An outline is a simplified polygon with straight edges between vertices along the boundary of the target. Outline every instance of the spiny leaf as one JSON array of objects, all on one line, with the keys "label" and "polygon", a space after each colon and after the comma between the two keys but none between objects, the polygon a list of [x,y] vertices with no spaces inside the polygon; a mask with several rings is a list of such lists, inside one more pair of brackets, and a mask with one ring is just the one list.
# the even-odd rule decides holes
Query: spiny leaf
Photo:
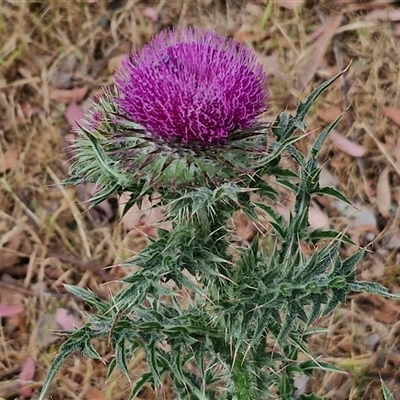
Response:
[{"label": "spiny leaf", "polygon": [[120,190],[120,186],[118,182],[112,183],[108,182],[107,184],[103,185],[99,182],[101,189],[98,191],[91,197],[90,202],[90,207],[92,208],[106,200],[112,195],[119,192]]},{"label": "spiny leaf", "polygon": [[106,377],[106,381],[108,380],[114,371],[117,365],[116,359],[114,357],[108,366],[107,374]]},{"label": "spiny leaf", "polygon": [[337,240],[342,241],[342,242],[347,244],[354,245],[355,247],[356,244],[344,234],[341,234],[336,231],[332,230],[316,229],[311,232],[310,231],[309,237],[313,242],[317,242],[321,240]]},{"label": "spiny leaf", "polygon": [[151,375],[152,377],[152,381],[155,386],[159,386],[162,381],[162,373],[164,372],[158,360],[158,353],[161,351],[157,348],[158,343],[158,339],[156,335],[151,335],[150,340],[144,348],[146,355],[146,360],[150,368]]},{"label": "spiny leaf", "polygon": [[382,379],[381,377],[381,385],[384,398],[384,400],[395,400],[394,395],[391,393]]},{"label": "spiny leaf", "polygon": [[296,121],[303,121],[306,116],[318,97],[333,83],[348,70],[349,66],[345,69],[327,81],[324,82],[314,89],[305,102],[300,102],[296,111]]},{"label": "spiny leaf", "polygon": [[338,373],[345,374],[349,374],[341,369],[330,363],[322,361],[318,361],[311,359],[300,363],[299,366],[303,372],[309,375],[312,375],[312,371],[317,370],[321,370],[321,369],[325,371]]},{"label": "spiny leaf", "polygon": [[89,340],[87,341],[86,341],[83,350],[82,348],[82,353],[87,357],[90,359],[94,359],[101,360],[101,357],[90,342]]},{"label": "spiny leaf", "polygon": [[45,400],[45,396],[50,387],[51,384],[57,372],[61,366],[66,360],[69,356],[70,354],[68,353],[60,352],[53,361],[48,371],[43,384],[39,398],[39,400]]},{"label": "spiny leaf", "polygon": [[118,342],[115,348],[115,359],[117,364],[119,368],[128,380],[129,381],[131,381],[130,375],[127,364],[127,355],[125,341],[125,336],[122,336]]},{"label": "spiny leaf", "polygon": [[114,166],[115,162],[111,160],[103,149],[100,145],[98,140],[92,134],[88,132],[87,137],[92,147],[94,157],[95,156],[99,166],[106,174],[115,179],[119,182],[123,182],[128,183],[125,175],[119,172],[114,168],[111,167]]},{"label": "spiny leaf", "polygon": [[55,358],[50,367],[45,379],[40,395],[39,400],[45,400],[45,395],[49,388],[58,370],[68,357],[77,351],[81,351],[83,350],[88,339],[87,335],[82,329],[79,331],[74,331],[67,340],[61,346],[58,354]]},{"label": "spiny leaf", "polygon": [[392,298],[398,300],[400,300],[400,294],[396,294],[392,293],[389,292],[388,289],[377,283],[373,282],[363,282],[358,281],[353,283],[348,283],[349,291],[364,292],[373,294],[377,294],[388,298]]},{"label": "spiny leaf", "polygon": [[340,303],[344,302],[346,297],[347,291],[346,289],[336,289],[332,295],[328,303],[324,309],[323,311],[323,315],[327,315],[336,308],[336,306]]},{"label": "spiny leaf", "polygon": [[344,276],[346,277],[354,273],[356,267],[362,259],[364,257],[365,251],[364,249],[361,249],[354,254],[350,256],[345,260],[340,263],[340,267],[339,265],[335,268],[333,273],[337,275]]},{"label": "spiny leaf", "polygon": [[342,201],[350,205],[352,205],[351,203],[342,193],[335,189],[331,187],[325,187],[323,188],[317,188],[319,189],[313,191],[314,196],[315,195],[324,196],[324,195],[332,197]]},{"label": "spiny leaf", "polygon": [[294,393],[295,392],[294,379],[292,375],[290,374],[285,370],[283,370],[281,380],[280,378],[279,393],[281,399],[293,399]]},{"label": "spiny leaf", "polygon": [[97,296],[92,291],[83,289],[83,288],[74,285],[64,284],[64,286],[69,292],[85,301],[87,304],[98,309],[101,312],[106,312],[108,309],[108,304]]},{"label": "spiny leaf", "polygon": [[152,382],[152,373],[150,372],[145,372],[140,375],[140,379],[136,382],[130,394],[129,400],[135,400],[145,385]]},{"label": "spiny leaf", "polygon": [[338,117],[327,127],[319,134],[311,150],[311,152],[312,156],[316,158],[323,144],[330,133],[336,126],[340,120],[342,116],[341,114],[339,117]]}]

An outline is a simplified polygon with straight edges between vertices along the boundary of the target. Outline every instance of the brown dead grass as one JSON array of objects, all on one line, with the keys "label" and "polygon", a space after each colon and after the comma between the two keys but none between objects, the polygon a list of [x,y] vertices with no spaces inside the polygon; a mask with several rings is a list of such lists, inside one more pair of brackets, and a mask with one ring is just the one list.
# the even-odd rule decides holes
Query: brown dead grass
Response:
[{"label": "brown dead grass", "polygon": [[[321,154],[321,161],[338,182],[338,186],[359,207],[365,207],[377,222],[376,226],[356,226],[331,202],[318,198],[318,203],[334,228],[347,228],[354,239],[372,249],[359,269],[360,278],[379,280],[394,291],[399,291],[400,277],[398,244],[400,239],[398,214],[400,160],[395,159],[400,127],[385,116],[383,106],[400,107],[399,65],[400,51],[397,22],[370,19],[373,10],[396,10],[391,2],[307,1],[305,7],[291,10],[272,5],[266,0],[238,1],[207,0],[173,1],[87,1],[69,0],[65,1],[3,0],[0,5],[0,190],[0,304],[23,306],[23,313],[3,320],[0,329],[0,398],[16,398],[18,394],[18,375],[28,356],[34,359],[36,371],[32,382],[32,399],[37,398],[41,383],[61,341],[51,331],[59,328],[53,319],[57,309],[65,308],[78,320],[84,320],[83,305],[64,292],[63,284],[68,283],[90,288],[105,297],[109,289],[103,284],[125,274],[122,268],[103,269],[119,262],[146,245],[146,237],[135,229],[126,233],[118,222],[116,204],[112,201],[88,212],[86,208],[89,188],[63,188],[58,183],[66,176],[69,156],[69,126],[64,117],[71,91],[64,100],[58,91],[89,87],[88,97],[112,81],[112,70],[120,55],[139,48],[161,29],[171,26],[195,25],[231,35],[256,49],[269,74],[270,106],[266,117],[269,121],[282,110],[293,110],[300,96],[305,97],[313,87],[351,63],[347,77],[330,89],[318,103],[308,121],[310,129],[318,131],[339,112],[348,109],[338,128],[339,133],[365,147],[367,155],[357,160],[328,141]],[[398,319],[400,311],[398,303],[372,296],[356,295],[331,316],[320,323],[328,329],[328,334],[316,336],[311,343],[312,352],[348,371],[347,375],[326,373],[309,382],[309,387],[329,399],[381,399],[379,377],[386,382],[396,398],[400,398],[398,367],[400,350]],[[54,399],[125,399],[129,390],[129,383],[117,372],[105,383],[105,365],[99,362],[90,362],[76,354],[61,368],[48,397]],[[315,45],[314,32],[330,23],[339,25],[336,35],[328,34]],[[153,394],[150,390],[143,391],[141,399],[171,399],[166,384],[164,393]],[[133,379],[146,365],[140,355],[130,363]],[[385,216],[378,203],[378,198],[391,197],[390,207]],[[97,343],[106,362],[112,356],[105,343]],[[377,188],[378,181],[385,167],[389,168],[386,181]],[[309,142],[299,144],[306,149]]]}]

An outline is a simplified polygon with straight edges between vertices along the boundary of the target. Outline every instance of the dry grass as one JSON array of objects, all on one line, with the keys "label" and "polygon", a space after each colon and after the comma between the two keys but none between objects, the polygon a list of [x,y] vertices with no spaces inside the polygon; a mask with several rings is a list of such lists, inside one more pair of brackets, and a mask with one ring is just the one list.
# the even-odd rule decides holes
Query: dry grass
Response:
[{"label": "dry grass", "polygon": [[[289,10],[263,0],[220,0],[66,1],[3,0],[0,4],[0,195],[0,304],[21,306],[24,312],[0,322],[0,398],[18,398],[18,376],[27,358],[32,357],[35,363],[32,399],[37,398],[41,383],[61,341],[51,331],[59,328],[55,321],[56,312],[64,308],[78,321],[84,319],[82,304],[64,292],[63,284],[68,283],[90,288],[101,296],[107,296],[110,289],[103,284],[125,274],[122,268],[103,269],[118,262],[146,245],[146,236],[134,229],[128,233],[118,221],[116,202],[112,201],[88,212],[85,201],[91,188],[64,188],[58,184],[67,174],[71,135],[65,115],[72,92],[59,92],[87,86],[89,97],[112,81],[112,65],[118,62],[118,56],[139,48],[161,29],[172,26],[194,25],[220,31],[247,43],[257,50],[270,75],[270,107],[266,116],[269,120],[284,109],[293,110],[300,95],[304,97],[320,82],[352,62],[348,74],[320,100],[308,122],[310,129],[318,131],[340,111],[348,109],[338,128],[339,133],[364,147],[367,153],[361,158],[353,157],[330,142],[325,145],[321,158],[341,190],[377,223],[356,223],[334,203],[321,199],[316,200],[334,228],[347,228],[354,239],[372,249],[359,269],[360,278],[376,279],[398,293],[400,280],[399,257],[399,195],[400,149],[397,145],[400,127],[385,116],[384,107],[400,107],[399,62],[399,25],[387,19],[377,20],[371,17],[375,11],[400,11],[386,1],[308,1],[303,8]],[[309,387],[330,399],[381,399],[379,377],[383,378],[396,397],[400,398],[398,366],[400,352],[399,303],[370,296],[356,295],[320,325],[328,328],[328,333],[314,338],[311,344],[312,351],[349,372],[345,375],[327,373],[308,383]],[[116,372],[105,384],[105,366],[99,362],[89,362],[77,355],[61,368],[48,398],[55,399],[126,399],[130,384]],[[166,385],[165,391],[156,395],[149,390],[142,393],[141,399],[172,399]],[[132,377],[146,367],[141,355],[131,362]],[[337,34],[317,40],[313,35],[322,27],[329,32],[329,25]],[[99,350],[107,362],[111,354],[105,343],[98,343]],[[385,196],[390,198],[390,210],[384,210]],[[389,174],[381,174],[387,166]]]}]

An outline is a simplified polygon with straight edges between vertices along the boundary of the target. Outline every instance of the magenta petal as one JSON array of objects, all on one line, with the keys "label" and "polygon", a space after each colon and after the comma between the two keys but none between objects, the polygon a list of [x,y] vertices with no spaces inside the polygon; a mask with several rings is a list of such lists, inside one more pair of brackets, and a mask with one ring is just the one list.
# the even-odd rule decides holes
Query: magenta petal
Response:
[{"label": "magenta petal", "polygon": [[267,78],[254,53],[242,44],[213,32],[203,32],[196,29],[190,28],[176,32],[172,30],[162,32],[138,53],[133,53],[122,62],[122,67],[115,80],[119,94],[116,103],[127,118],[141,125],[154,136],[182,143],[193,143],[207,144],[225,141],[234,129],[249,129],[256,121],[257,116],[266,109],[268,93],[266,85]]}]

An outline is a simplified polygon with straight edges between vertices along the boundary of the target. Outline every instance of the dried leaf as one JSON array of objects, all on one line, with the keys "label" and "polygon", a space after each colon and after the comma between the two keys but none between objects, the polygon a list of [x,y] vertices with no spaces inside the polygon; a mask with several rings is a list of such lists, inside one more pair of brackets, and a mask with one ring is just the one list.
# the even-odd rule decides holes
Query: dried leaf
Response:
[{"label": "dried leaf", "polygon": [[[151,203],[146,199],[142,202],[142,209],[139,209],[136,205],[129,210],[124,216],[121,221],[125,229],[129,231],[135,228],[139,225],[142,218],[144,218],[149,211],[147,210],[151,207]],[[124,193],[119,197],[118,202],[121,216],[122,216],[125,205],[129,200],[129,193]]]},{"label": "dried leaf", "polygon": [[331,41],[342,21],[344,15],[340,14],[334,14],[330,15],[327,19],[324,27],[324,31],[321,36],[317,39],[313,45],[313,49],[311,53],[308,61],[305,67],[300,74],[300,87],[305,88],[311,81],[314,76],[317,69],[321,64],[321,62]]},{"label": "dried leaf", "polygon": [[366,15],[366,19],[369,20],[393,21],[400,21],[400,9],[390,8],[392,9],[383,9],[379,10],[379,9],[372,11]]},{"label": "dried leaf", "polygon": [[107,68],[109,72],[113,74],[114,73],[121,67],[122,60],[128,56],[125,54],[120,54],[111,58],[108,64]]},{"label": "dried leaf", "polygon": [[356,297],[356,303],[363,311],[372,316],[378,321],[388,325],[393,325],[399,321],[399,317],[400,311],[397,303],[379,296],[375,295],[370,295],[362,294]]},{"label": "dried leaf", "polygon": [[[364,228],[368,227],[368,229],[374,231],[376,230],[378,225],[374,210],[368,207],[363,207],[355,210],[351,217],[355,220],[353,221],[352,225],[356,228]],[[377,233],[379,234],[379,230]]]},{"label": "dried leaf", "polygon": [[23,312],[25,309],[26,299],[26,295],[19,291],[14,289],[13,283],[18,282],[7,274],[3,274],[1,280],[1,281],[11,285],[9,286],[1,287],[0,292],[0,304],[3,311],[0,310],[0,317],[4,316],[6,318],[3,322],[3,330],[6,332],[14,332],[16,329],[26,331],[26,323],[24,320],[25,317]]},{"label": "dried leaf", "polygon": [[81,322],[71,315],[70,315],[66,309],[61,308],[56,311],[55,316],[55,321],[62,329],[67,330],[73,330],[81,326]]},{"label": "dried leaf", "polygon": [[[121,221],[125,229],[129,231],[133,229],[137,229],[149,236],[154,237],[156,236],[156,228],[159,227],[165,229],[170,229],[170,223],[164,223],[164,212],[162,208],[156,207],[146,198],[142,203],[142,208],[140,209],[135,205],[125,214]],[[129,194],[125,193],[118,200],[121,216],[125,205],[129,199]]]},{"label": "dried leaf", "polygon": [[10,150],[4,153],[0,153],[0,174],[1,174],[13,168],[14,168],[17,163],[19,155],[19,151],[17,150]]},{"label": "dried leaf", "polygon": [[384,107],[383,110],[384,114],[388,117],[394,122],[399,125],[400,125],[400,110],[399,108],[391,107]]},{"label": "dried leaf", "polygon": [[20,387],[20,382],[16,379],[12,379],[14,380],[8,380],[0,381],[0,399],[3,400],[7,398],[15,398],[15,397],[18,393],[18,391]]},{"label": "dried leaf", "polygon": [[312,41],[314,41],[318,39],[323,33],[324,32],[324,28],[322,26],[316,29],[309,35],[309,39]]},{"label": "dried leaf", "polygon": [[250,243],[257,233],[257,230],[255,224],[242,212],[236,214],[234,219],[235,237],[238,242],[245,242]]},{"label": "dried leaf", "polygon": [[385,249],[395,250],[400,248],[400,236],[398,232],[387,232],[389,233],[385,234],[384,241],[382,241]]},{"label": "dried leaf", "polygon": [[398,38],[400,35],[400,24],[395,24],[395,34]]},{"label": "dried leaf", "polygon": [[22,113],[25,118],[29,118],[33,116],[34,115],[41,113],[43,111],[40,107],[36,106],[34,106],[28,101],[23,101],[20,105]]},{"label": "dried leaf", "polygon": [[33,380],[35,372],[35,363],[32,357],[28,357],[23,366],[21,371],[19,375],[21,390],[20,388],[19,393],[22,398],[27,398],[31,397],[32,393],[32,388],[26,385],[30,383],[28,382]]},{"label": "dried leaf", "polygon": [[330,133],[330,138],[335,145],[341,150],[354,157],[362,157],[366,154],[366,149],[362,146],[348,139],[334,130]]},{"label": "dried leaf", "polygon": [[60,89],[52,89],[50,95],[51,99],[62,103],[68,104],[74,102],[80,102],[86,95],[88,91],[89,87],[86,85],[81,87],[68,90]]},{"label": "dried leaf", "polygon": [[313,229],[318,229],[327,228],[329,224],[329,219],[327,215],[315,204],[312,204],[309,210],[308,220],[309,220],[310,227]]},{"label": "dried leaf", "polygon": [[46,313],[38,320],[38,334],[36,344],[37,348],[44,348],[59,339],[59,336],[53,333],[60,328],[58,324],[56,324],[54,319],[56,314],[52,313]]},{"label": "dried leaf", "polygon": [[381,340],[381,335],[377,333],[374,333],[370,334],[363,339],[363,343],[368,347],[370,351],[376,351],[373,349],[376,349]]},{"label": "dried leaf", "polygon": [[34,376],[35,370],[35,363],[32,357],[28,357],[25,362],[19,375],[19,379],[23,381],[25,381],[32,380]]},{"label": "dried leaf", "polygon": [[9,230],[1,236],[0,245],[0,272],[16,265],[22,258],[27,257],[31,254],[32,250],[32,244],[26,235],[22,227],[17,225],[13,228]]},{"label": "dried leaf", "polygon": [[70,104],[67,108],[65,114],[65,116],[70,125],[71,125],[72,129],[76,129],[79,127],[78,122],[82,120],[84,116],[84,112],[81,107],[77,105],[75,101],[74,101],[70,103]]},{"label": "dried leaf", "polygon": [[310,381],[310,377],[304,374],[297,374],[294,380],[294,382],[296,389],[296,395],[300,396],[306,393]]},{"label": "dried leaf", "polygon": [[322,166],[319,178],[319,184],[321,188],[326,187],[337,187],[338,183],[338,179],[328,170],[326,166]]},{"label": "dried leaf", "polygon": [[6,246],[7,247],[1,247],[0,250],[0,257],[1,261],[0,266],[0,272],[1,272],[17,265],[19,261],[19,256],[18,252]]},{"label": "dried leaf", "polygon": [[0,318],[7,317],[11,317],[20,314],[23,310],[23,308],[19,306],[9,305],[0,304]]},{"label": "dried leaf", "polygon": [[321,107],[318,112],[318,116],[326,123],[329,124],[338,118],[342,113],[342,111],[340,107],[333,105],[326,107]]},{"label": "dried leaf", "polygon": [[284,8],[293,10],[303,5],[304,4],[304,0],[274,0],[275,3],[279,6]]},{"label": "dried leaf", "polygon": [[[371,225],[358,225],[360,226],[355,226],[349,231],[350,239],[358,245],[363,247],[369,243],[371,243],[377,238],[380,233],[379,229]],[[379,273],[377,263],[374,265],[375,273]],[[372,271],[370,268],[370,274]],[[369,278],[365,280],[370,280]]]},{"label": "dried leaf", "polygon": [[392,153],[395,159],[395,162],[398,168],[399,171],[400,169],[400,139],[399,137],[392,151]]},{"label": "dried leaf", "polygon": [[284,73],[282,66],[279,61],[277,54],[276,53],[266,56],[258,54],[258,61],[263,64],[265,70],[268,76],[275,76],[281,79],[286,84],[288,88],[295,95],[298,91],[294,87],[293,83],[289,76]]},{"label": "dried leaf", "polygon": [[[116,211],[112,204],[109,200],[105,200],[94,207],[89,209],[90,200],[93,194],[97,192],[99,188],[97,184],[93,183],[88,183],[86,184],[80,184],[76,186],[77,193],[81,203],[81,205],[85,210],[85,212],[90,219],[95,223],[106,220],[110,221],[114,218]],[[75,139],[74,137],[69,137],[66,145],[74,143]],[[67,146],[66,148],[66,152],[72,159],[73,154]]]},{"label": "dried leaf", "polygon": [[143,9],[143,15],[147,18],[154,22],[157,22],[159,18],[158,12],[156,8],[152,7],[147,7]]},{"label": "dried leaf", "polygon": [[391,190],[389,180],[389,167],[386,167],[381,173],[378,179],[377,186],[377,204],[378,210],[381,215],[387,218],[390,216],[391,200]]},{"label": "dried leaf", "polygon": [[258,17],[264,13],[265,9],[263,6],[255,4],[251,2],[246,2],[245,11],[247,13],[253,16]]},{"label": "dried leaf", "polygon": [[368,197],[374,197],[376,196],[376,192],[375,181],[372,179],[365,179],[364,182],[364,190]]},{"label": "dried leaf", "polygon": [[105,393],[104,393],[98,389],[92,386],[89,386],[85,391],[85,399],[88,400],[106,400],[106,396]]},{"label": "dried leaf", "polygon": [[234,33],[233,37],[235,40],[245,44],[247,43],[256,42],[260,40],[260,36],[254,30],[250,30],[247,25],[241,25],[238,30]]}]

